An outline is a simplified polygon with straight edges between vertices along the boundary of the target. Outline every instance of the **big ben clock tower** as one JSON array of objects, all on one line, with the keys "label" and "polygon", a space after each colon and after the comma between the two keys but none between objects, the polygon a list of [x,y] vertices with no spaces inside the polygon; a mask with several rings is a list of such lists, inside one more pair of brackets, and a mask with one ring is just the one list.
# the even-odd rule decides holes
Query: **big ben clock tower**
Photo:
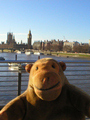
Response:
[{"label": "big ben clock tower", "polygon": [[32,48],[31,44],[32,40],[32,37],[31,30],[29,30],[28,39],[28,49],[31,49]]}]

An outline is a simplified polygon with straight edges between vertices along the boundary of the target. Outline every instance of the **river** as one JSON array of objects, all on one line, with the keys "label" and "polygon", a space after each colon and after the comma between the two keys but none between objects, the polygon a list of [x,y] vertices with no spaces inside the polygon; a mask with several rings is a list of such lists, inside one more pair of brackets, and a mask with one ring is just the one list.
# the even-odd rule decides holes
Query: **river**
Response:
[{"label": "river", "polygon": [[[37,60],[38,59],[38,55],[30,54],[32,55],[27,55],[23,53],[22,54],[10,53],[0,53],[0,57],[4,57],[6,61],[7,60],[15,60],[15,55],[17,55],[17,60]],[[76,60],[77,61],[90,61],[90,59],[81,58],[73,57],[75,58],[71,57],[67,58],[68,57],[62,57],[47,55],[40,55],[40,58],[44,58],[47,57],[52,58],[56,60],[65,61],[71,61],[69,60],[74,61]]]}]

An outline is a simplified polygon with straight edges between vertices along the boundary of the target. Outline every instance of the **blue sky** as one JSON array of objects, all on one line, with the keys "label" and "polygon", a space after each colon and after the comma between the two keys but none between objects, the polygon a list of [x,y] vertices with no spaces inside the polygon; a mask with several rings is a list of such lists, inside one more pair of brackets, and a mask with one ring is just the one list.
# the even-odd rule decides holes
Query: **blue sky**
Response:
[{"label": "blue sky", "polygon": [[6,42],[7,38],[7,32],[13,32],[13,35],[15,35],[15,39],[17,42],[21,42],[22,39],[23,43],[27,43],[27,37],[29,30],[30,29],[32,33],[32,40],[33,42],[37,40],[45,40],[58,39],[63,40],[76,41],[86,43],[88,43],[90,38],[90,0],[0,0],[0,44],[2,40],[3,41]]}]

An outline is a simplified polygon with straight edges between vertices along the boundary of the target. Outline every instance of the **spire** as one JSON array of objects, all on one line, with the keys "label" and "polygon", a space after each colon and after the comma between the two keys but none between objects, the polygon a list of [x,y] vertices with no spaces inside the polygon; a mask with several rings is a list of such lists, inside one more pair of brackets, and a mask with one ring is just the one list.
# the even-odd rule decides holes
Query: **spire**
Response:
[{"label": "spire", "polygon": [[31,30],[29,30],[29,34],[31,34]]},{"label": "spire", "polygon": [[31,34],[31,30],[29,30],[28,38],[30,38]]},{"label": "spire", "polygon": [[31,48],[32,36],[31,31],[32,30],[29,30],[28,37],[28,49],[32,49]]}]

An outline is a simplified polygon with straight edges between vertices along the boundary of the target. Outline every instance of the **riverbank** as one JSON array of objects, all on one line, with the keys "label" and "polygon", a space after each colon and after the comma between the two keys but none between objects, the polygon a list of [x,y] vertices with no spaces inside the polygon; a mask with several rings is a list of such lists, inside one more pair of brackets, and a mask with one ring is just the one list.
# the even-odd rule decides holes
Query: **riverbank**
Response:
[{"label": "riverbank", "polygon": [[63,57],[68,57],[66,58],[71,57],[84,58],[86,58],[90,59],[90,54],[86,53],[66,53],[54,52],[47,52],[47,54],[56,55],[54,56]]},{"label": "riverbank", "polygon": [[37,52],[35,51],[43,53],[45,55],[51,55],[59,57],[64,57],[68,58],[68,57],[81,58],[86,58],[90,59],[90,54],[88,53],[69,53],[61,51],[60,53],[59,51],[57,52],[45,51],[37,50],[33,50],[33,52]]},{"label": "riverbank", "polygon": [[[89,53],[65,53],[65,52],[51,52],[51,51],[32,50],[33,52],[40,52],[40,53],[43,53],[44,55],[53,55],[53,56],[57,56],[57,57],[66,57],[66,58],[73,57],[73,58],[87,58],[87,59],[90,59],[90,54]],[[4,51],[3,53],[12,53],[10,51]],[[2,53],[2,52],[1,53]]]}]

